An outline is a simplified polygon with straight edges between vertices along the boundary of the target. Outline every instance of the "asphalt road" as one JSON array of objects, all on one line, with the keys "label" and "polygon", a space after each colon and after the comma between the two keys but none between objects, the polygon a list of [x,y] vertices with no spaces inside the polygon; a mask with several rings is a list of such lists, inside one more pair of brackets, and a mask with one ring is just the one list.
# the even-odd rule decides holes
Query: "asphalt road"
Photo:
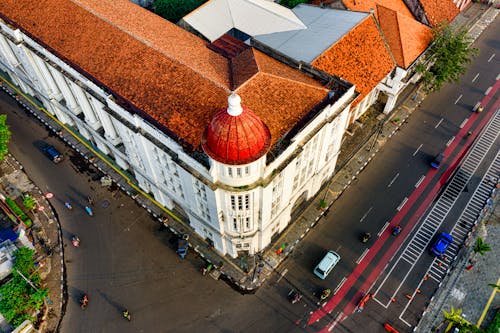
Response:
[{"label": "asphalt road", "polygon": [[[307,235],[281,269],[286,271],[285,277],[280,280],[281,288],[297,288],[306,295],[314,298],[314,292],[327,287],[333,290],[352,272],[362,253],[376,241],[375,236],[365,245],[358,240],[360,233],[368,231],[375,235],[380,231],[386,222],[391,220],[397,212],[398,206],[416,190],[415,186],[422,176],[433,177],[434,185],[449,165],[446,165],[436,173],[429,173],[429,164],[435,155],[445,149],[447,144],[453,136],[457,135],[464,120],[470,117],[473,106],[485,97],[485,90],[494,84],[500,68],[499,45],[500,28],[498,17],[474,44],[481,50],[459,84],[446,85],[439,93],[433,94],[426,99],[403,127],[377,155],[367,168],[359,175],[357,180],[332,207],[328,217],[321,222]],[[390,308],[386,310],[378,308],[376,318],[364,313],[337,325],[339,331],[354,332],[369,328],[371,332],[384,331],[380,325],[382,318],[394,318],[398,310]],[[358,278],[358,282],[336,309],[319,323],[311,326],[318,329],[338,318],[338,314],[347,303],[357,303],[362,294],[369,290],[359,289],[375,264],[383,266],[387,263],[377,263],[377,259],[382,255],[382,251]],[[329,277],[323,281],[311,274],[314,267],[328,249],[336,250],[343,258]],[[457,151],[464,149],[465,139],[457,145],[456,151],[446,157],[445,164],[456,155]],[[415,210],[411,209],[402,222],[403,229]],[[408,285],[414,285],[419,275],[412,275],[407,281]],[[456,220],[451,217],[443,227],[448,229]],[[430,193],[426,189],[418,200],[423,201]],[[424,267],[429,266],[430,257],[418,264]],[[387,245],[381,249],[386,250],[392,241],[390,238]],[[472,128],[477,133],[480,128]],[[425,305],[421,303],[420,312]],[[498,99],[498,91],[494,100]]]}]

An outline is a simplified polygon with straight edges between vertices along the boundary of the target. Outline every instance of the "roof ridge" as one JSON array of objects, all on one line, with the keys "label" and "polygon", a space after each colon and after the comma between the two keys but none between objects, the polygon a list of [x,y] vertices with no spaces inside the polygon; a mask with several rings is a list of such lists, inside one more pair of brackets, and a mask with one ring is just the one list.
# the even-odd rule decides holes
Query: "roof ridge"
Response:
[{"label": "roof ridge", "polygon": [[161,48],[155,47],[154,43],[146,39],[139,36],[123,26],[119,25],[87,6],[83,5],[82,1],[68,0],[77,6],[90,13],[95,17],[109,25],[128,35],[133,38],[145,45],[149,48],[164,55],[169,59],[174,62],[181,65],[205,79],[211,82],[215,85],[229,92],[230,88],[221,84],[215,80],[205,75],[201,72],[195,69],[187,63],[182,61],[171,54],[166,52]]},{"label": "roof ridge", "polygon": [[[308,27],[296,16],[292,9],[289,9],[283,6],[285,8],[297,18],[298,22],[290,19],[286,16],[279,15],[277,12],[271,10],[267,7],[265,7],[258,3],[253,0],[235,0],[231,2],[246,2],[251,4],[255,6],[268,13],[270,13],[274,16],[285,19],[287,21],[291,23],[297,24],[299,21],[304,30]],[[273,4],[275,3],[271,1],[270,1],[269,2]],[[235,27],[234,23],[234,19],[233,22],[233,27]],[[229,3],[229,0],[224,0]],[[231,15],[232,20],[233,19],[233,15]],[[229,4],[230,9],[231,5]],[[282,5],[276,4],[280,6]]]}]

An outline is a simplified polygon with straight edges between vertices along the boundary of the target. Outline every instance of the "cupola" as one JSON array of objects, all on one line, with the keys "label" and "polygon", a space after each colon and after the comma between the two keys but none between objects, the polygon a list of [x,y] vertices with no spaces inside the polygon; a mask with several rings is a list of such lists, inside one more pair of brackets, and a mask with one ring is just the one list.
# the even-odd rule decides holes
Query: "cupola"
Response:
[{"label": "cupola", "polygon": [[241,105],[241,99],[238,95],[233,93],[228,98],[228,108],[218,111],[213,117],[206,130],[202,139],[202,146],[205,153],[213,159],[221,163],[232,165],[238,165],[251,163],[266,154],[270,146],[271,138],[270,132],[268,128],[261,120],[258,116],[249,109]]}]

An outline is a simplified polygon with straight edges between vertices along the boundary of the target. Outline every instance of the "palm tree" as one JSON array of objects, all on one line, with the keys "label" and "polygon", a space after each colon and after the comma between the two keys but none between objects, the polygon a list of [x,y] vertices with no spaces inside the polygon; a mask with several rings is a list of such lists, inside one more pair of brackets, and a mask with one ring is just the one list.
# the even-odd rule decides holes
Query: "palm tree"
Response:
[{"label": "palm tree", "polygon": [[491,248],[489,244],[485,243],[481,237],[478,237],[475,244],[473,250],[475,255],[476,254],[484,255],[486,252],[491,251]]},{"label": "palm tree", "polygon": [[468,333],[466,332],[479,333],[484,333],[484,331],[472,324],[462,317],[462,309],[456,309],[452,307],[450,312],[443,310],[444,321],[448,322],[449,324],[445,331],[446,332],[450,331],[453,326],[459,327],[459,332]]}]

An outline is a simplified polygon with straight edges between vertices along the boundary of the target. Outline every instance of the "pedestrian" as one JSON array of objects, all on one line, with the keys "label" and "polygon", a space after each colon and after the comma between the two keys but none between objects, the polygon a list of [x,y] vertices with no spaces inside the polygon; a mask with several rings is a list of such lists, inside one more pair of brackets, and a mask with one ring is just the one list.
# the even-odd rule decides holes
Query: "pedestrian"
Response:
[{"label": "pedestrian", "polygon": [[94,205],[94,201],[92,197],[90,196],[88,196],[88,199],[87,197],[89,205]]}]

